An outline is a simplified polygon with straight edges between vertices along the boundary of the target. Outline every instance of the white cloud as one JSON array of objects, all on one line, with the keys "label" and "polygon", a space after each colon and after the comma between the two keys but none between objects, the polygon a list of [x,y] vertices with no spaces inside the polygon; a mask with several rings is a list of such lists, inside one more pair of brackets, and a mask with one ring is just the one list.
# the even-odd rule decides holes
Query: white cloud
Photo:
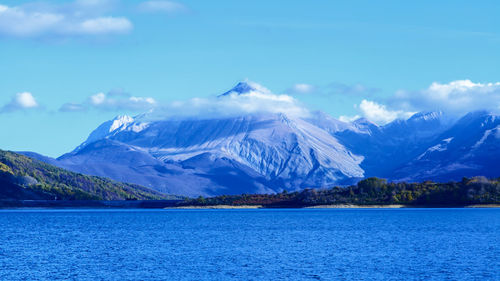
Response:
[{"label": "white cloud", "polygon": [[112,33],[116,34],[121,33],[126,33],[132,29],[132,23],[128,19],[121,17],[100,17],[86,20],[76,25],[74,31],[82,34],[107,34]]},{"label": "white cloud", "polygon": [[157,106],[156,100],[150,97],[140,97],[132,96],[123,92],[117,95],[115,90],[108,93],[98,93],[91,96],[83,103],[65,103],[60,107],[59,111],[64,112],[72,112],[85,111],[89,109],[96,109],[108,111],[119,111],[123,110],[130,111],[147,111]]},{"label": "white cloud", "polygon": [[145,98],[143,97],[130,97],[129,100],[129,102],[138,103],[143,103],[152,105],[156,104],[156,100],[150,97]]},{"label": "white cloud", "polygon": [[230,92],[226,95],[222,95],[217,97],[199,98],[193,98],[188,100],[169,102],[171,103],[161,103],[150,97],[143,97],[133,96],[119,89],[110,91],[109,93],[97,93],[88,97],[87,100],[81,103],[67,103],[61,106],[59,111],[64,112],[76,112],[94,109],[109,111],[122,111],[149,112],[145,118],[156,119],[163,119],[168,117],[199,118],[225,117],[243,115],[257,113],[284,113],[290,116],[304,117],[309,115],[309,111],[296,99],[288,95],[280,95],[274,94],[266,88],[254,82],[246,82],[249,86],[249,90],[242,92]]},{"label": "white cloud", "polygon": [[0,34],[16,37],[39,37],[47,35],[52,36],[64,36],[110,34],[120,34],[128,32],[133,28],[132,24],[127,18],[106,16],[101,14],[111,9],[111,1],[102,1],[80,0],[70,4],[50,5],[45,5],[30,3],[17,6],[12,6],[0,5]]},{"label": "white cloud", "polygon": [[[396,119],[406,119],[416,112],[427,111],[440,111],[446,114],[447,118],[453,119],[458,118],[470,112],[481,110],[485,110],[500,114],[500,82],[480,83],[476,83],[469,80],[458,80],[447,83],[434,82],[428,88],[418,91],[411,91],[399,90],[383,104],[367,100],[363,100],[358,107],[361,116],[365,117],[371,121],[380,124],[384,124]],[[342,120],[349,121],[353,117],[341,116]]]},{"label": "white cloud", "polygon": [[23,92],[15,95],[9,103],[3,106],[0,110],[0,112],[9,112],[21,110],[38,108],[39,106],[38,102],[36,100],[32,94],[28,92]]},{"label": "white cloud", "polygon": [[361,112],[364,117],[373,122],[381,125],[386,124],[396,119],[406,119],[412,116],[416,112],[407,112],[400,110],[388,110],[385,105],[379,104],[373,101],[363,100],[362,101],[359,106]]},{"label": "white cloud", "polygon": [[290,116],[303,117],[309,116],[309,111],[296,99],[288,95],[280,95],[274,94],[263,86],[253,82],[247,82],[253,89],[243,93],[231,92],[229,94],[211,98],[195,98],[184,101],[178,101],[156,107],[153,112],[148,114],[148,118],[155,119],[162,119],[168,117],[216,118],[242,115],[258,113],[284,113]]},{"label": "white cloud", "polygon": [[393,121],[397,119],[407,119],[417,112],[411,112],[400,110],[391,110],[386,107],[388,106],[369,100],[363,99],[359,105],[355,105],[355,109],[356,107],[360,113],[359,115],[351,116],[340,116],[338,120],[345,122],[351,122],[363,117],[379,125],[384,125]]},{"label": "white cloud", "polygon": [[393,98],[389,100],[390,105],[404,110],[421,111],[428,111],[433,110],[438,111],[442,111],[451,115],[460,116],[472,111],[483,110],[488,110],[498,112],[500,111],[500,82],[490,83],[475,83],[469,80],[458,80],[445,84],[434,82],[428,88],[420,91],[398,91]]},{"label": "white cloud", "polygon": [[184,5],[180,3],[172,1],[147,1],[140,4],[139,5],[139,9],[144,12],[158,12],[170,14],[186,11],[187,7]]},{"label": "white cloud", "polygon": [[86,103],[88,106],[99,109],[104,110],[109,110],[113,111],[118,110],[124,110],[141,111],[148,110],[156,106],[157,104],[156,100],[150,97],[146,97],[124,96],[115,96],[111,94],[98,93],[90,97]]},{"label": "white cloud", "polygon": [[16,104],[20,106],[22,108],[33,108],[38,107],[38,103],[37,102],[31,93],[27,92],[22,92],[24,93],[18,93],[16,96],[15,100]]},{"label": "white cloud", "polygon": [[96,106],[102,105],[105,101],[106,99],[106,95],[103,93],[99,93],[94,95],[89,98],[90,104]]}]

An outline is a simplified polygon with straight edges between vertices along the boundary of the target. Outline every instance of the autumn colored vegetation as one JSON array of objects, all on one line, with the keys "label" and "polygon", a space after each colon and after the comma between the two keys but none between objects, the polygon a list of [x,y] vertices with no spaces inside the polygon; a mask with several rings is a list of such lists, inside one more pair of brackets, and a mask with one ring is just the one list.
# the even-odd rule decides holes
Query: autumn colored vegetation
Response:
[{"label": "autumn colored vegetation", "polygon": [[326,189],[307,189],[296,192],[283,192],[276,194],[262,194],[227,196],[220,196],[208,198],[201,197],[185,201],[183,205],[207,206],[214,205],[262,205],[266,207],[302,207],[322,205],[344,204],[367,205],[380,205],[399,204],[421,206],[463,206],[473,204],[500,204],[500,179],[489,179],[482,177],[464,178],[459,182],[438,183],[427,181],[420,183],[388,182],[384,179],[372,177],[361,181],[356,185],[345,187],[337,187]]},{"label": "autumn colored vegetation", "polygon": [[172,199],[172,197],[163,194],[138,185],[116,182],[105,178],[85,175],[68,171],[45,163],[13,152],[5,151],[0,150],[0,200],[131,200]]}]

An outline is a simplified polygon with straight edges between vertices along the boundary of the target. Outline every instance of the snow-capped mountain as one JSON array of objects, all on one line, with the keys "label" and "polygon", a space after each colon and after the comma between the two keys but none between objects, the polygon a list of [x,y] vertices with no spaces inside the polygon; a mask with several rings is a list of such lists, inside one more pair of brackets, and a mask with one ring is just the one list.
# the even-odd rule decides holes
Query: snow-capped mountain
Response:
[{"label": "snow-capped mountain", "polygon": [[[199,195],[206,195],[249,192],[277,192],[283,189],[294,190],[310,187],[325,187],[337,184],[348,184],[364,177],[364,172],[360,167],[363,157],[352,153],[347,149],[330,133],[301,118],[281,113],[256,113],[231,117],[203,119],[205,118],[168,119],[151,121],[145,116],[137,118],[126,116],[120,116],[99,126],[84,143],[71,152],[59,158],[59,163],[66,168],[84,173],[106,176],[123,181],[136,183],[174,194]],[[229,98],[233,94],[241,94],[260,90],[252,85],[242,82],[231,90],[219,96],[219,98]]]},{"label": "snow-capped mountain", "polygon": [[[278,192],[282,190],[296,190],[312,187],[325,187],[350,184],[369,176],[385,177],[391,180],[458,180],[463,176],[500,176],[500,165],[496,162],[500,157],[500,117],[483,112],[472,113],[451,124],[442,112],[428,112],[418,113],[406,120],[396,120],[384,126],[379,126],[363,118],[347,123],[336,119],[322,112],[310,112],[306,116],[276,112],[254,111],[229,116],[209,117],[178,117],[152,118],[147,113],[136,117],[120,116],[101,125],[75,150],[56,159],[50,159],[51,163],[77,172],[108,177],[120,181],[140,184],[166,193],[191,196],[206,195]],[[266,100],[279,99],[263,87],[252,83],[242,82],[216,98],[233,102],[240,97],[248,100],[252,96],[266,96]]]},{"label": "snow-capped mountain", "polygon": [[[122,168],[113,172],[115,165],[131,167],[143,174],[145,168],[155,167],[175,170],[183,176],[197,169],[196,175],[205,178],[216,171],[207,171],[212,168],[212,163],[224,161],[230,166],[239,170],[249,170],[247,174],[258,175],[264,179],[266,183],[260,190],[277,191],[283,188],[291,190],[308,187],[329,186],[338,183],[349,183],[354,179],[363,177],[363,171],[359,166],[363,158],[351,153],[331,135],[301,119],[288,117],[284,114],[257,114],[230,118],[202,120],[168,120],[153,122],[146,125],[139,120],[127,123],[116,128],[108,126],[121,121],[123,117],[118,118],[104,127],[114,129],[97,141],[93,138],[101,132],[102,126],[95,132],[91,134],[92,139],[74,151],[58,159],[67,167],[85,172],[98,173],[101,169],[114,178],[122,173]],[[169,192],[181,193],[181,190],[172,190],[166,183],[164,188],[169,188]],[[154,180],[149,186],[164,185]],[[217,185],[208,181],[207,185]]]},{"label": "snow-capped mountain", "polygon": [[481,175],[489,177],[498,177],[500,173],[500,116],[485,112],[479,112],[469,113],[455,123],[452,127],[435,137],[435,140],[424,150],[411,161],[394,171],[394,177],[401,180],[422,180],[430,178],[437,180],[445,180],[452,179],[457,180],[463,177],[467,177]]},{"label": "snow-capped mountain", "polygon": [[384,126],[379,126],[363,118],[354,121],[355,130],[346,130],[334,133],[335,137],[351,151],[358,155],[362,155],[365,159],[360,166],[365,172],[365,176],[374,176],[392,179],[392,172],[399,167],[405,164],[413,159],[429,146],[439,134],[443,132],[448,126],[442,121],[442,113],[434,112],[428,112],[426,113],[418,113],[406,120],[396,120]]}]

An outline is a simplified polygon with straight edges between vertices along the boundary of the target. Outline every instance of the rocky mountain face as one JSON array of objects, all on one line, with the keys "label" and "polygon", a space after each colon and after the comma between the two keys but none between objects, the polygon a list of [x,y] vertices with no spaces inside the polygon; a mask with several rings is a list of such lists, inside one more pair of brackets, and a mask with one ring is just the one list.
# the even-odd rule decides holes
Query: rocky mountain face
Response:
[{"label": "rocky mountain face", "polygon": [[410,161],[394,171],[394,178],[402,180],[423,180],[427,179],[440,180],[457,180],[463,177],[468,177],[480,175],[488,177],[497,177],[500,173],[500,117],[486,112],[474,112],[468,114],[456,122],[452,127],[436,136],[433,141],[419,151],[419,154]]},{"label": "rocky mountain face", "polygon": [[[105,174],[110,177],[122,181],[138,183],[168,193],[193,195],[204,194],[275,192],[283,189],[294,190],[309,187],[319,187],[342,183],[347,184],[364,176],[360,164],[363,158],[350,152],[333,136],[301,119],[291,118],[283,114],[260,114],[220,119],[173,121],[169,120],[143,123],[139,120],[123,123],[123,117],[118,118],[110,124],[108,134],[96,140],[92,140],[58,159],[59,164],[67,168],[90,174]],[[112,125],[116,122],[123,125],[117,127]],[[91,134],[91,139],[97,135],[98,132]]]},{"label": "rocky mountain face", "polygon": [[[88,139],[73,151],[55,159],[39,159],[81,173],[110,177],[115,180],[143,185],[165,193],[191,196],[251,193],[270,193],[285,190],[299,190],[310,187],[326,187],[351,184],[369,176],[385,177],[391,180],[457,180],[464,176],[500,176],[500,166],[497,162],[500,156],[500,117],[484,112],[472,113],[453,123],[446,121],[442,113],[436,112],[419,113],[406,120],[397,120],[384,126],[379,126],[363,118],[350,123],[342,122],[322,112],[314,112],[305,118],[281,113],[256,113],[216,118],[168,118],[152,120],[143,115],[133,118],[129,116],[120,116],[104,123],[91,133]],[[260,90],[243,82],[217,98],[226,99]]]}]

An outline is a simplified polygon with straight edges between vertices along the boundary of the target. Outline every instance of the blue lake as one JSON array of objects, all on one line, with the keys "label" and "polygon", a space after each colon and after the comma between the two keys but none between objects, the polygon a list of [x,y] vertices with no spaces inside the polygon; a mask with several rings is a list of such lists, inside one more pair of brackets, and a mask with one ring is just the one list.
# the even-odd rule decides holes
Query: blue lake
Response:
[{"label": "blue lake", "polygon": [[330,209],[282,210],[0,210],[0,280],[307,280],[500,280],[500,209]]}]

